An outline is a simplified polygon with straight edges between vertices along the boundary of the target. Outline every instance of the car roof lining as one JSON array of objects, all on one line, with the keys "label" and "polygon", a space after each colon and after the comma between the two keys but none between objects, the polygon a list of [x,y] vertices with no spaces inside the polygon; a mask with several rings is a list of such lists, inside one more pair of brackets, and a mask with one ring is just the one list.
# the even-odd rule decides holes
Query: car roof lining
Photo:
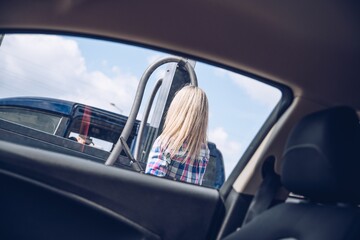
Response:
[{"label": "car roof lining", "polygon": [[[44,30],[61,31],[92,35],[134,42],[172,51],[187,53],[197,57],[255,74],[289,86],[293,89],[295,96],[302,96],[326,104],[345,104],[360,109],[360,99],[356,97],[360,88],[360,81],[345,81],[359,78],[360,74],[357,70],[360,47],[360,33],[358,29],[360,18],[358,14],[360,4],[332,3],[323,4],[315,2],[289,2],[267,3],[260,1],[221,1],[209,0],[205,2],[186,0],[179,2],[170,2],[162,0],[154,2],[135,2],[113,1],[109,5],[94,0],[34,2],[33,1],[14,1],[0,2],[0,30]],[[304,10],[308,16],[304,19]],[[328,85],[336,87],[324,88]]]}]

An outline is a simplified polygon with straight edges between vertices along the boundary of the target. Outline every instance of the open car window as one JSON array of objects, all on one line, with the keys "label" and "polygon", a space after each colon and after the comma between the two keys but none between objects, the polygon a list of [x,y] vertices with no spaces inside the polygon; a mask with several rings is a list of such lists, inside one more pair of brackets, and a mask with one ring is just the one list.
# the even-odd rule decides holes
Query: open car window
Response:
[{"label": "open car window", "polygon": [[[104,164],[113,150],[127,122],[141,77],[148,67],[159,59],[173,55],[165,53],[115,42],[57,35],[45,35],[9,34],[4,36],[0,49],[0,120],[8,122],[0,126],[14,132],[14,138],[4,139],[22,144],[16,136],[22,134],[34,143],[46,139],[53,144],[59,145],[58,153],[72,154]],[[208,137],[210,153],[210,159],[203,185],[209,187],[220,188],[269,116],[281,99],[282,95],[279,89],[241,74],[184,57],[193,65],[198,80],[198,84],[207,94],[209,101],[209,116]],[[139,161],[143,168],[146,166],[147,157],[154,139],[161,133],[161,122],[165,116],[166,98],[173,93],[159,90],[144,128]],[[134,154],[141,124],[145,113],[145,106],[157,81],[165,78],[178,67],[174,62],[158,67],[150,77],[142,99],[140,109],[126,142],[132,154]],[[132,162],[127,160],[127,156],[123,151],[116,162],[115,166],[132,170]],[[44,132],[49,135],[40,135],[33,131],[27,131],[25,127]],[[165,105],[162,110],[156,107],[160,104]],[[18,128],[14,125],[21,125],[25,128]]]}]

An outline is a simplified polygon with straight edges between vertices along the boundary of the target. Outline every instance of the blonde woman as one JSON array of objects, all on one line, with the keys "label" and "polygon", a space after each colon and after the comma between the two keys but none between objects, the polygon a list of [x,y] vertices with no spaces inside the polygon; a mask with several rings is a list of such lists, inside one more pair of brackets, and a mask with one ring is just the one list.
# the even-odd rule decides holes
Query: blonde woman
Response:
[{"label": "blonde woman", "polygon": [[207,146],[208,107],[208,100],[204,91],[195,86],[185,86],[176,94],[168,110],[166,117],[162,134],[156,139],[149,155],[146,168],[145,173],[180,181],[201,185],[209,159],[209,150]]}]

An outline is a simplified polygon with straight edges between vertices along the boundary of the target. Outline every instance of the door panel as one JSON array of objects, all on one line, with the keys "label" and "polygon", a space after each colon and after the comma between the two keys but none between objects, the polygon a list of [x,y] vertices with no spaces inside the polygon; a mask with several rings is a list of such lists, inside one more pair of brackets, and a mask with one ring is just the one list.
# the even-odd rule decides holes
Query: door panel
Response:
[{"label": "door panel", "polygon": [[[152,176],[144,175],[112,167],[108,167],[78,158],[4,142],[0,142],[0,160],[1,178],[5,179],[0,189],[2,196],[11,193],[6,199],[0,199],[1,208],[17,210],[17,204],[25,207],[28,214],[37,216],[39,212],[44,212],[45,216],[51,219],[59,219],[59,224],[65,224],[62,231],[70,236],[79,229],[86,232],[82,227],[82,222],[87,222],[94,218],[95,226],[97,221],[100,225],[100,232],[106,234],[109,226],[120,226],[120,233],[131,234],[136,239],[144,236],[148,239],[159,237],[163,239],[212,239],[221,223],[224,213],[223,203],[217,190],[167,180]],[[47,221],[41,218],[39,223],[33,222],[32,226],[34,231],[41,229],[52,229],[54,225],[53,221]],[[14,214],[9,210],[6,215],[2,215],[2,222],[7,223],[6,219],[11,217],[15,221],[20,218],[24,221],[20,213]],[[59,205],[65,210],[56,212],[60,217],[49,216],[53,208]],[[72,213],[74,209],[77,217],[71,226],[65,225]],[[38,203],[32,209],[30,204],[26,205],[26,199],[21,197],[20,193],[26,194],[30,202]],[[102,224],[99,219],[106,219],[110,224]],[[20,229],[25,228],[24,223],[16,227]],[[31,196],[31,192],[36,192],[36,198]],[[18,203],[10,199],[19,199]],[[4,226],[12,226],[10,223]],[[6,180],[10,184],[5,184]],[[95,210],[92,206],[97,206]]]},{"label": "door panel", "polygon": [[1,239],[107,239],[160,239],[160,237],[154,234],[132,222],[96,204],[78,196],[71,194],[21,176],[6,171],[0,170],[0,175],[1,203],[0,207],[1,213],[0,219],[1,229],[0,235]]}]

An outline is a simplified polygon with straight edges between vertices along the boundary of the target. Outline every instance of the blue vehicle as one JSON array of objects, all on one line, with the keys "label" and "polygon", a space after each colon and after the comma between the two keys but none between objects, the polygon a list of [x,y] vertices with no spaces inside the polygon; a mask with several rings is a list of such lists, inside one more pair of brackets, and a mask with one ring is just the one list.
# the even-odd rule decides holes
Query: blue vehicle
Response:
[{"label": "blue vehicle", "polygon": [[[6,121],[1,121],[1,130],[8,129],[1,137],[16,142],[18,137],[24,138],[28,139],[28,144],[34,144],[38,146],[48,145],[55,151],[72,155],[85,157],[99,162],[104,161],[119,137],[127,120],[126,116],[121,115],[100,109],[73,102],[56,99],[35,97],[20,97],[16,98],[10,98],[0,99],[0,118]],[[132,146],[137,135],[139,124],[137,120],[127,141],[128,145]],[[86,144],[82,145],[73,140],[80,136],[85,138]]]},{"label": "blue vehicle", "polygon": [[[101,163],[105,162],[114,148],[126,124],[128,117],[123,115],[118,114],[97,108],[78,103],[58,99],[35,97],[17,97],[0,99],[0,139],[15,142],[21,142],[31,146],[50,150],[87,159]],[[224,169],[222,156],[220,152],[213,143],[209,143],[209,147],[211,154],[211,165],[210,163],[203,181],[203,185],[211,187],[220,188],[225,179]],[[134,149],[140,126],[141,121],[135,120],[133,127],[126,142],[129,147],[131,154],[134,154]],[[132,163],[123,150],[114,164],[114,166],[123,168],[133,170]],[[151,127],[147,124],[143,131],[144,137],[140,145],[142,149],[147,141],[146,135]],[[139,163],[143,169],[146,164],[146,159],[144,157]],[[84,144],[77,142],[78,137],[85,139]]]}]

